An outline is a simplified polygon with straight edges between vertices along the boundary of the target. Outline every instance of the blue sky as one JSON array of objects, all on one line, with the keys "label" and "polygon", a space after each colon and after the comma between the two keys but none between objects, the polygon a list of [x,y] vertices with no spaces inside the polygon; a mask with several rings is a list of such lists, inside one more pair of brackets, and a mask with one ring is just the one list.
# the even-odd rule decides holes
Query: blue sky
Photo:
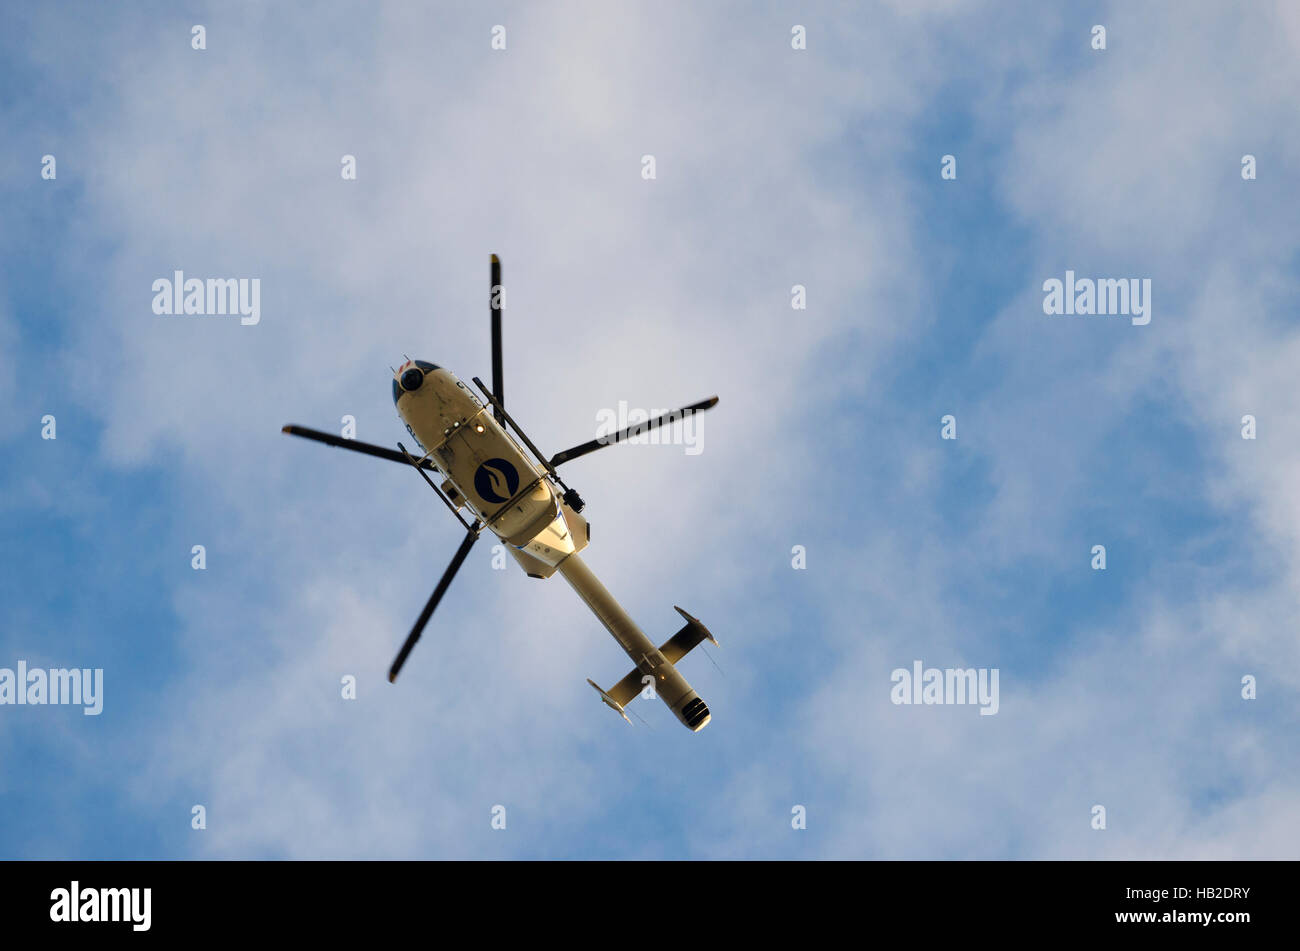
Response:
[{"label": "blue sky", "polygon": [[[0,665],[103,667],[105,712],[0,705],[0,856],[28,858],[1127,858],[1292,857],[1300,846],[1297,721],[1300,548],[1296,191],[1300,138],[1293,125],[1300,15],[1288,4],[900,4],[721,4],[281,5],[53,5],[5,12],[0,38],[0,442]],[[585,559],[653,639],[676,630],[678,603],[710,626],[722,648],[682,663],[715,719],[692,736],[661,705],[633,705],[647,724],[628,728],[584,684],[621,678],[629,662],[565,584],[492,569],[490,545],[473,552],[395,687],[384,673],[461,534],[410,471],[283,437],[284,422],[334,429],[352,414],[359,438],[388,445],[405,436],[391,405],[388,370],[405,352],[469,376],[490,374],[484,294],[489,252],[505,264],[507,392],[514,414],[549,452],[592,438],[601,408],[675,406],[717,392],[698,456],[672,445],[615,447],[567,467],[594,527]],[[261,322],[154,316],[151,284],[173,272],[261,279]],[[1076,274],[1152,279],[1152,322],[1044,316],[1042,281]],[[1001,707],[892,705],[890,672],[920,659],[928,666],[998,668]],[[807,50],[790,49],[791,25],[807,26]],[[791,285],[807,286],[808,309],[791,310]],[[1256,155],[1258,180],[1241,180],[1242,155]],[[357,156],[357,181],[340,178],[342,155]],[[957,180],[940,179],[942,155],[957,156]],[[1107,27],[1107,50],[1089,48],[1093,24]],[[42,155],[56,155],[58,178],[41,180]],[[206,546],[207,570],[190,569],[192,545]],[[1257,417],[1259,438],[1241,439],[1242,415]],[[1090,569],[1094,544],[1107,546],[1107,570]],[[190,48],[193,24],[207,27],[207,50]],[[944,414],[956,416],[957,440],[939,438]],[[496,23],[507,26],[507,49],[489,49]],[[341,699],[342,676],[357,677],[358,699]],[[641,179],[642,155],[656,156],[657,179]],[[43,415],[56,416],[58,439],[41,439]]]}]

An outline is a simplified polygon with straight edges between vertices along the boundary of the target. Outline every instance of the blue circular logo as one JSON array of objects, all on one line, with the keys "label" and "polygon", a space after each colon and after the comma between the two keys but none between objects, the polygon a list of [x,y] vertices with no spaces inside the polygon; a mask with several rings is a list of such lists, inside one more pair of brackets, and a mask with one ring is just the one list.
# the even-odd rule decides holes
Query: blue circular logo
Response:
[{"label": "blue circular logo", "polygon": [[519,485],[519,474],[513,465],[501,458],[492,458],[479,465],[474,477],[474,486],[479,496],[490,503],[505,503],[517,492]]}]

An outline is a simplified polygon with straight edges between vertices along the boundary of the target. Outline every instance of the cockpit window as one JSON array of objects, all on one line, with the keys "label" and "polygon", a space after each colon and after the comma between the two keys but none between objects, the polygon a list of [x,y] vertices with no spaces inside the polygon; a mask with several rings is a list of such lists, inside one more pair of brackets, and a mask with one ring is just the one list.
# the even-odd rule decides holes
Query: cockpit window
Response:
[{"label": "cockpit window", "polygon": [[392,381],[392,388],[393,400],[396,405],[402,393],[398,380],[395,377]]},{"label": "cockpit window", "polygon": [[437,365],[421,360],[415,360],[414,362],[417,367],[426,372],[432,372],[440,369]]}]

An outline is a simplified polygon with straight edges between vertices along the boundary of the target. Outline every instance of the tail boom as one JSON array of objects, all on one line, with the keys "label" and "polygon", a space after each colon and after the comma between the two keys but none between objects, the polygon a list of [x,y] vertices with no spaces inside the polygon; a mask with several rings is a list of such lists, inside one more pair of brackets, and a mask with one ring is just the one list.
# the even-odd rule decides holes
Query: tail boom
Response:
[{"label": "tail boom", "polygon": [[674,662],[703,639],[714,640],[698,621],[677,609],[687,621],[686,626],[659,648],[646,636],[586,565],[576,552],[559,562],[558,571],[583,600],[633,661],[634,669],[607,692],[592,682],[604,701],[625,717],[624,707],[641,692],[651,687],[682,723],[694,732],[701,730],[712,719],[707,706],[676,668]]}]

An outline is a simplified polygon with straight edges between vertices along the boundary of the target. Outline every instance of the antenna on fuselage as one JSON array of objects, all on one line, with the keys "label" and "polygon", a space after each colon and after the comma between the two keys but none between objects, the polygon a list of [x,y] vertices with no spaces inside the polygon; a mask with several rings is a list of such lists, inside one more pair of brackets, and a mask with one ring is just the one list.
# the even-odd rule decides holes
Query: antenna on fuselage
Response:
[{"label": "antenna on fuselage", "polygon": [[702,642],[699,646],[719,674],[725,678],[725,674],[722,669],[717,663],[709,652],[704,648]]}]

